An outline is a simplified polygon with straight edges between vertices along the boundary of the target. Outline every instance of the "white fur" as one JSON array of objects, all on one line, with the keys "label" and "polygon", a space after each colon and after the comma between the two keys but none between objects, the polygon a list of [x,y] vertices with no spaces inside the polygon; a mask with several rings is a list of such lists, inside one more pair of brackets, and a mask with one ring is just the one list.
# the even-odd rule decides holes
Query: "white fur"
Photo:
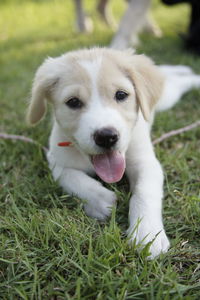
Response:
[{"label": "white fur", "polygon": [[[128,177],[132,194],[130,201],[128,235],[131,242],[135,240],[138,243],[146,244],[148,242],[153,241],[150,249],[152,258],[169,249],[169,242],[164,229],[162,219],[163,174],[160,164],[156,158],[154,152],[150,137],[150,123],[144,120],[142,113],[139,111],[138,117],[135,125],[128,126],[118,110],[113,107],[105,104],[97,88],[99,71],[102,62],[101,57],[94,61],[80,61],[80,65],[86,70],[90,80],[90,94],[81,86],[77,87],[82,90],[82,94],[90,98],[86,109],[80,116],[73,137],[69,128],[70,122],[74,118],[68,112],[63,103],[66,98],[70,96],[71,90],[74,86],[67,87],[61,86],[53,92],[53,97],[58,99],[54,107],[55,115],[55,119],[50,138],[50,148],[47,156],[50,168],[54,177],[67,193],[77,196],[83,200],[85,210],[88,215],[102,220],[106,217],[110,215],[112,207],[116,202],[116,197],[115,193],[106,188],[98,181],[91,177],[94,175],[94,169],[88,154],[95,154],[99,153],[99,149],[95,145],[92,136],[95,130],[104,127],[110,126],[116,128],[120,135],[120,139],[117,146],[119,151],[126,157],[126,173]],[[200,76],[194,75],[189,68],[182,66],[164,66],[160,68],[166,77],[165,85],[161,99],[157,106],[157,110],[167,109],[177,102],[182,94],[193,87],[200,87]],[[136,101],[135,96],[135,91],[128,78],[124,76],[121,80],[125,88],[130,90],[132,97],[131,101]],[[54,73],[61,69],[64,75],[65,67],[64,61],[67,59],[63,56],[55,61]],[[58,143],[64,141],[71,141],[74,143],[73,147],[63,148],[57,146]],[[42,71],[51,73],[52,68],[48,70],[48,65],[42,66],[39,74],[42,78]]]},{"label": "white fur", "polygon": [[193,73],[191,68],[190,68],[186,66],[170,66],[164,65],[159,67],[161,71],[165,76],[166,77],[164,89],[156,108],[157,111],[162,111],[168,109],[177,103],[180,99],[184,93],[193,88],[199,88],[200,84],[200,76]]},{"label": "white fur", "polygon": [[[127,129],[126,125],[118,111],[114,109],[104,105],[98,91],[97,87],[98,77],[98,73],[101,66],[101,57],[95,62],[91,63],[87,61],[79,62],[87,71],[89,76],[92,83],[91,98],[90,104],[87,111],[83,114],[80,119],[78,128],[74,135],[74,136],[78,142],[78,146],[87,153],[93,154],[97,154],[100,152],[96,149],[92,134],[97,130],[104,127],[114,127],[124,138],[120,140],[121,144],[117,147],[124,156],[126,148],[127,150],[127,145],[130,138],[130,133]],[[123,85],[128,89],[133,89],[133,87],[128,79],[124,78]]]},{"label": "white fur", "polygon": [[[151,241],[155,238],[155,240],[150,248],[152,258],[156,256],[162,252],[166,252],[169,247],[169,242],[165,233],[162,221],[162,202],[161,200],[163,196],[163,173],[159,162],[155,156],[149,134],[149,125],[144,120],[140,113],[139,119],[135,127],[131,142],[127,154],[127,173],[133,194],[130,200],[129,219],[130,224],[128,230],[128,234],[133,242],[135,238],[137,244],[140,243],[145,244]],[[136,225],[138,221],[139,223],[138,228]]]}]

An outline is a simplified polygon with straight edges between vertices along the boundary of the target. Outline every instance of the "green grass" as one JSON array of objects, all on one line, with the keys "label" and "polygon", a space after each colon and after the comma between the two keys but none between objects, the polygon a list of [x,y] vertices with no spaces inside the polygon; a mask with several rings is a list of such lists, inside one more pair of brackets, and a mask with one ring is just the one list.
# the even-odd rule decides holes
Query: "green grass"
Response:
[{"label": "green grass", "polygon": [[[120,299],[187,299],[200,299],[200,188],[199,174],[200,156],[200,129],[176,136],[155,147],[156,153],[164,168],[165,176],[164,221],[167,233],[171,241],[172,246],[169,252],[155,261],[145,260],[145,251],[139,254],[134,247],[130,249],[124,234],[127,227],[128,203],[129,196],[127,183],[125,179],[120,185],[110,185],[119,195],[118,206],[111,219],[102,224],[85,216],[79,199],[64,194],[52,178],[43,152],[40,147],[18,141],[0,140],[0,299]],[[21,134],[31,137],[46,146],[51,126],[50,115],[36,128],[28,128],[24,119],[29,94],[35,70],[47,56],[56,56],[69,50],[96,45],[109,45],[113,32],[102,24],[94,11],[95,1],[85,1],[88,10],[95,22],[95,31],[90,35],[78,35],[74,28],[73,1],[59,0],[5,0],[0,2],[0,131],[15,134]],[[163,31],[163,37],[158,39],[142,34],[138,52],[144,52],[158,63],[185,64],[191,66],[196,72],[200,72],[200,59],[183,51],[178,34],[186,30],[189,11],[188,7],[184,5],[168,8],[155,1],[153,5],[153,14]],[[195,90],[188,93],[174,109],[157,115],[153,129],[153,137],[157,137],[166,132],[191,123],[199,118],[200,91]],[[118,20],[124,9],[124,1],[117,0],[111,2],[115,15]]]}]

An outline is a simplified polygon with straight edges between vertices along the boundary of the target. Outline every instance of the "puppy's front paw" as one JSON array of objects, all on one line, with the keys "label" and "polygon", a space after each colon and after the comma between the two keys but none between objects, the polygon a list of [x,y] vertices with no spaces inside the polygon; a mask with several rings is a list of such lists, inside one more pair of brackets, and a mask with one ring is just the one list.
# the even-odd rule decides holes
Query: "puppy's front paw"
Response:
[{"label": "puppy's front paw", "polygon": [[159,232],[157,236],[155,234],[155,239],[151,246],[150,245],[150,249],[151,255],[147,258],[152,259],[153,259],[158,256],[162,253],[166,253],[168,250],[170,246],[170,243],[168,239],[164,230],[163,228],[162,231]]},{"label": "puppy's front paw", "polygon": [[94,191],[94,194],[93,199],[87,201],[87,202],[84,206],[85,211],[88,216],[101,220],[103,220],[108,217],[111,213],[113,205],[114,207],[116,202],[116,197],[115,193],[105,188],[101,187],[101,189],[97,190]]},{"label": "puppy's front paw", "polygon": [[142,248],[147,244],[147,243],[152,242],[152,243],[149,250],[150,250],[151,255],[147,258],[152,259],[156,257],[162,253],[166,253],[169,249],[170,245],[169,241],[167,237],[164,229],[157,226],[150,226],[150,224],[143,222],[139,223],[141,224],[136,225],[136,227],[129,227],[128,231],[127,232],[130,239],[130,243],[136,242],[137,245],[140,244]]}]

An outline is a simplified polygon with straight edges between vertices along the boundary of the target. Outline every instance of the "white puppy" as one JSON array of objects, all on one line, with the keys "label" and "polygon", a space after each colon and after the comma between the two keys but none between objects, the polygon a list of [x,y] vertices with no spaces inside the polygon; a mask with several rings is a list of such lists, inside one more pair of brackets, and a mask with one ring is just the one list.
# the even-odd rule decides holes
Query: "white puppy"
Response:
[{"label": "white puppy", "polygon": [[[125,171],[128,177],[132,194],[130,202],[128,235],[131,241],[144,244],[154,240],[150,248],[152,258],[169,249],[169,242],[163,227],[162,216],[163,176],[162,168],[155,156],[150,136],[150,129],[157,102],[160,97],[164,103],[169,94],[163,87],[164,79],[162,73],[174,75],[175,69],[169,72],[169,67],[164,67],[161,71],[154,65],[150,59],[142,55],[134,55],[128,50],[124,51],[97,48],[89,50],[84,50],[68,53],[57,58],[48,58],[37,71],[33,85],[32,96],[27,116],[30,123],[35,124],[44,116],[46,108],[46,100],[53,104],[54,123],[50,139],[50,148],[48,154],[48,161],[54,177],[67,193],[77,196],[84,200],[84,208],[88,215],[101,220],[110,215],[111,209],[116,204],[116,196],[114,192],[106,188],[92,176],[96,174],[105,182],[109,183],[120,181]],[[59,147],[61,142],[68,142],[73,143],[68,147]],[[172,78],[171,83],[176,91],[176,84]],[[174,104],[178,99],[179,95],[169,103]],[[167,84],[170,86],[170,79]],[[187,72],[188,76],[193,76]]]}]

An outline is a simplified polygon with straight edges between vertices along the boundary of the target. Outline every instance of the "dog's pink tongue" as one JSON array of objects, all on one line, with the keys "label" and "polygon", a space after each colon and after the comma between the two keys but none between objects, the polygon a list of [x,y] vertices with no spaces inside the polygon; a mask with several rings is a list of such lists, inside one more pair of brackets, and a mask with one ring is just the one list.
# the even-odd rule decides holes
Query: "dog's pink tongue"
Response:
[{"label": "dog's pink tongue", "polygon": [[103,154],[95,155],[92,158],[93,165],[96,172],[99,177],[104,181],[108,183],[118,182],[122,177],[124,173],[125,169],[125,160],[123,156],[118,152],[114,151]]}]

